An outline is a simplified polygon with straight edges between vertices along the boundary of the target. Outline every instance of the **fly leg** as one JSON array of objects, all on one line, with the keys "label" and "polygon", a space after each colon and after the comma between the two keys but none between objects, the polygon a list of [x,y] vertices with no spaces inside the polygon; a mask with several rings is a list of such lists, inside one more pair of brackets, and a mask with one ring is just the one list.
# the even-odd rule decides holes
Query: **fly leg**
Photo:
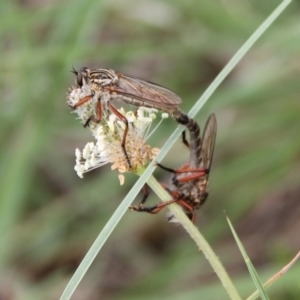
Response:
[{"label": "fly leg", "polygon": [[101,102],[99,99],[96,105],[96,116],[90,116],[86,121],[84,125],[85,129],[88,125],[89,127],[90,122],[92,121],[96,123],[99,123],[101,121],[102,115],[102,107]]},{"label": "fly leg", "polygon": [[[134,211],[141,212],[146,212],[152,214],[156,214],[161,211],[162,208],[168,204],[168,202],[173,203],[174,201],[175,200],[171,200],[167,202],[161,204],[167,203],[162,207],[159,206],[162,204],[150,206],[146,207],[144,207],[144,205],[149,195],[149,193],[146,183],[143,187],[143,190],[144,196],[142,200],[138,206],[130,206],[129,209]],[[169,192],[170,192],[164,184],[162,184],[162,187],[168,191]]]},{"label": "fly leg", "polygon": [[[96,116],[90,116],[86,121],[84,124],[84,127],[90,126],[89,125],[91,121],[98,123],[101,121],[102,115],[102,107],[100,99],[99,98],[95,108],[96,112]],[[75,105],[72,106],[73,109],[75,109],[80,106],[84,104],[93,98],[95,94],[93,90],[91,94],[86,96],[75,104]]]},{"label": "fly leg", "polygon": [[182,133],[182,141],[184,145],[188,148],[190,148],[190,145],[186,138],[186,133],[184,130]]},{"label": "fly leg", "polygon": [[155,214],[159,213],[162,209],[170,204],[177,202],[177,199],[172,199],[172,200],[164,202],[161,203],[153,206],[146,207],[140,206],[136,206],[130,207],[131,210],[139,212],[146,212],[151,214]]},{"label": "fly leg", "polygon": [[[182,168],[178,169],[172,169],[164,166],[159,163],[157,163],[155,164],[163,170],[171,173],[176,174],[190,173],[198,173],[196,174],[190,175],[191,179],[190,180],[193,180],[204,176],[208,174],[210,170],[202,168],[195,169],[191,168],[190,169],[188,164],[184,165]],[[189,180],[185,180],[181,182],[189,181]],[[188,177],[190,176],[185,176]]]},{"label": "fly leg", "polygon": [[108,102],[108,107],[123,123],[124,121],[125,127],[124,134],[122,139],[121,146],[124,153],[125,157],[130,169],[132,168],[132,166],[127,152],[125,147],[127,134],[128,134],[128,121],[125,116],[120,113],[114,106],[109,103]]},{"label": "fly leg", "polygon": [[133,210],[137,210],[134,208],[143,208],[143,206],[148,198],[149,194],[148,188],[146,184],[145,184],[142,189],[143,190],[143,194],[144,194],[142,199],[139,205],[137,206],[130,206],[129,209]]},{"label": "fly leg", "polygon": [[[141,206],[134,206],[129,208],[133,211],[141,212],[145,212],[151,214],[156,214],[160,212],[163,208],[171,204],[176,203],[178,204],[184,209],[185,213],[190,220],[194,223],[195,223],[195,215],[193,207],[188,204],[188,203],[179,197],[181,196],[178,192],[174,191],[171,191],[163,185],[163,186],[174,198],[171,200],[155,205],[146,207]],[[174,216],[172,216],[168,218],[168,222],[172,220]]]}]

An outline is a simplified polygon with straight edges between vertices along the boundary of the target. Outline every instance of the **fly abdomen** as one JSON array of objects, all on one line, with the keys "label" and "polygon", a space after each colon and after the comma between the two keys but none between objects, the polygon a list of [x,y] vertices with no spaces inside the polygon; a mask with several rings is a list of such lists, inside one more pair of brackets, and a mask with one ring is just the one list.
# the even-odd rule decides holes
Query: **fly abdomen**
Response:
[{"label": "fly abdomen", "polygon": [[178,109],[177,114],[175,117],[176,121],[182,125],[186,126],[189,131],[190,135],[189,147],[190,149],[190,168],[199,168],[201,158],[201,145],[200,128],[196,121],[194,119],[190,118],[185,114]]}]

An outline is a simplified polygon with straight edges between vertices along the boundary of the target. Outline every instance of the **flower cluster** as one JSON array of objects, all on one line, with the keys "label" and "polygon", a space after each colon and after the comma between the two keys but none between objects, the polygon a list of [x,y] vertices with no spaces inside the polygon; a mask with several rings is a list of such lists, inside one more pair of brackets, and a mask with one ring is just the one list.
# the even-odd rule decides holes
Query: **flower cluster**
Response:
[{"label": "flower cluster", "polygon": [[[153,148],[146,144],[146,139],[153,133],[149,133],[152,122],[156,117],[157,110],[152,108],[139,107],[136,113],[130,111],[126,112],[122,108],[118,111],[127,118],[129,126],[125,146],[131,165],[130,169],[124,153],[121,144],[124,135],[125,123],[120,120],[112,113],[104,108],[102,114],[102,119],[100,123],[90,121],[89,127],[97,142],[91,142],[86,145],[82,151],[76,148],[76,162],[75,169],[79,177],[82,178],[84,173],[104,165],[108,163],[112,164],[111,169],[117,169],[120,173],[129,172],[135,172],[140,168],[146,168],[151,161],[156,157],[159,149]],[[94,115],[97,102],[93,98],[74,110],[83,124],[91,117],[90,116]],[[68,95],[68,104],[72,107],[79,101],[91,93],[87,84],[84,88],[73,87]],[[167,113],[162,113],[162,119],[169,117]],[[124,181],[124,176],[119,176],[121,183]]]}]

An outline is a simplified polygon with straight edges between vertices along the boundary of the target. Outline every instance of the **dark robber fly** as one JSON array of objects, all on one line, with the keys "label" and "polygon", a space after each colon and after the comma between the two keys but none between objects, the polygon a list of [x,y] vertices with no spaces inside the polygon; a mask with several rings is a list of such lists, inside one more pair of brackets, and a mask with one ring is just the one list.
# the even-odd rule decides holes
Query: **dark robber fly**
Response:
[{"label": "dark robber fly", "polygon": [[147,197],[146,194],[139,206],[130,207],[131,210],[142,212],[147,212],[153,214],[160,212],[162,208],[172,203],[178,203],[183,209],[193,223],[195,220],[195,210],[204,204],[208,196],[207,187],[209,174],[212,162],[215,142],[217,129],[217,126],[215,114],[211,114],[206,123],[202,138],[200,136],[200,128],[196,122],[192,119],[189,119],[190,144],[186,139],[183,133],[183,142],[190,150],[190,157],[189,162],[184,165],[180,168],[175,170],[165,167],[160,164],[158,166],[165,170],[174,174],[172,180],[173,187],[169,188],[164,185],[163,186],[170,194],[172,196],[172,200],[149,207],[143,207]]},{"label": "dark robber fly", "polygon": [[125,129],[121,145],[129,166],[131,167],[129,158],[125,148],[126,138],[128,130],[128,121],[125,116],[121,114],[111,102],[115,100],[120,100],[133,105],[159,109],[168,113],[173,116],[178,123],[189,127],[190,120],[187,115],[180,111],[179,106],[182,102],[181,98],[173,92],[161,86],[142,79],[107,69],[95,69],[91,70],[85,67],[77,71],[73,69],[73,72],[76,76],[77,83],[80,88],[87,85],[91,89],[91,93],[76,103],[73,107],[75,109],[88,101],[96,98],[97,102],[95,110],[95,115],[90,116],[85,123],[84,126],[88,126],[91,121],[98,123],[101,121],[102,113],[102,105],[116,115],[119,119],[125,123]]}]

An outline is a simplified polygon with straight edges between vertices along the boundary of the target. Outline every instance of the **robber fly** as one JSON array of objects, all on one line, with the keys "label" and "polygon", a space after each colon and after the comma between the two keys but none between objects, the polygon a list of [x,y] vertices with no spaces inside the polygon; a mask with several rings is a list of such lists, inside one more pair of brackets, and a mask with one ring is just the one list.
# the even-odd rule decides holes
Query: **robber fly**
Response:
[{"label": "robber fly", "polygon": [[[142,212],[147,212],[153,214],[157,213],[166,206],[172,203],[178,203],[184,210],[193,223],[195,222],[195,210],[204,204],[208,196],[207,187],[209,174],[212,162],[217,129],[217,126],[215,114],[211,114],[205,125],[202,140],[200,136],[200,128],[196,122],[193,119],[189,119],[190,143],[186,140],[185,134],[182,135],[183,142],[190,150],[190,157],[189,162],[180,168],[175,170],[165,167],[160,164],[156,164],[164,170],[174,174],[172,180],[173,187],[169,188],[164,185],[162,185],[169,193],[172,197],[172,200],[156,205],[149,207],[144,207],[145,196],[139,206],[130,207],[131,210]],[[172,216],[168,219],[171,220]]]},{"label": "robber fly", "polygon": [[126,138],[128,130],[128,121],[125,116],[121,114],[111,102],[115,100],[120,100],[133,105],[159,109],[168,113],[173,116],[176,121],[181,124],[187,126],[189,122],[189,117],[179,110],[179,106],[182,102],[181,98],[173,92],[161,86],[142,79],[107,69],[95,69],[91,70],[85,67],[78,71],[72,70],[76,77],[77,84],[80,88],[88,86],[88,87],[92,94],[86,96],[75,104],[72,108],[76,109],[78,107],[91,100],[96,99],[97,103],[95,109],[95,115],[90,116],[85,123],[84,127],[88,126],[91,121],[98,123],[101,121],[103,106],[117,116],[125,125],[124,135],[123,136],[121,146],[130,168],[131,166],[129,158],[125,148]]}]

